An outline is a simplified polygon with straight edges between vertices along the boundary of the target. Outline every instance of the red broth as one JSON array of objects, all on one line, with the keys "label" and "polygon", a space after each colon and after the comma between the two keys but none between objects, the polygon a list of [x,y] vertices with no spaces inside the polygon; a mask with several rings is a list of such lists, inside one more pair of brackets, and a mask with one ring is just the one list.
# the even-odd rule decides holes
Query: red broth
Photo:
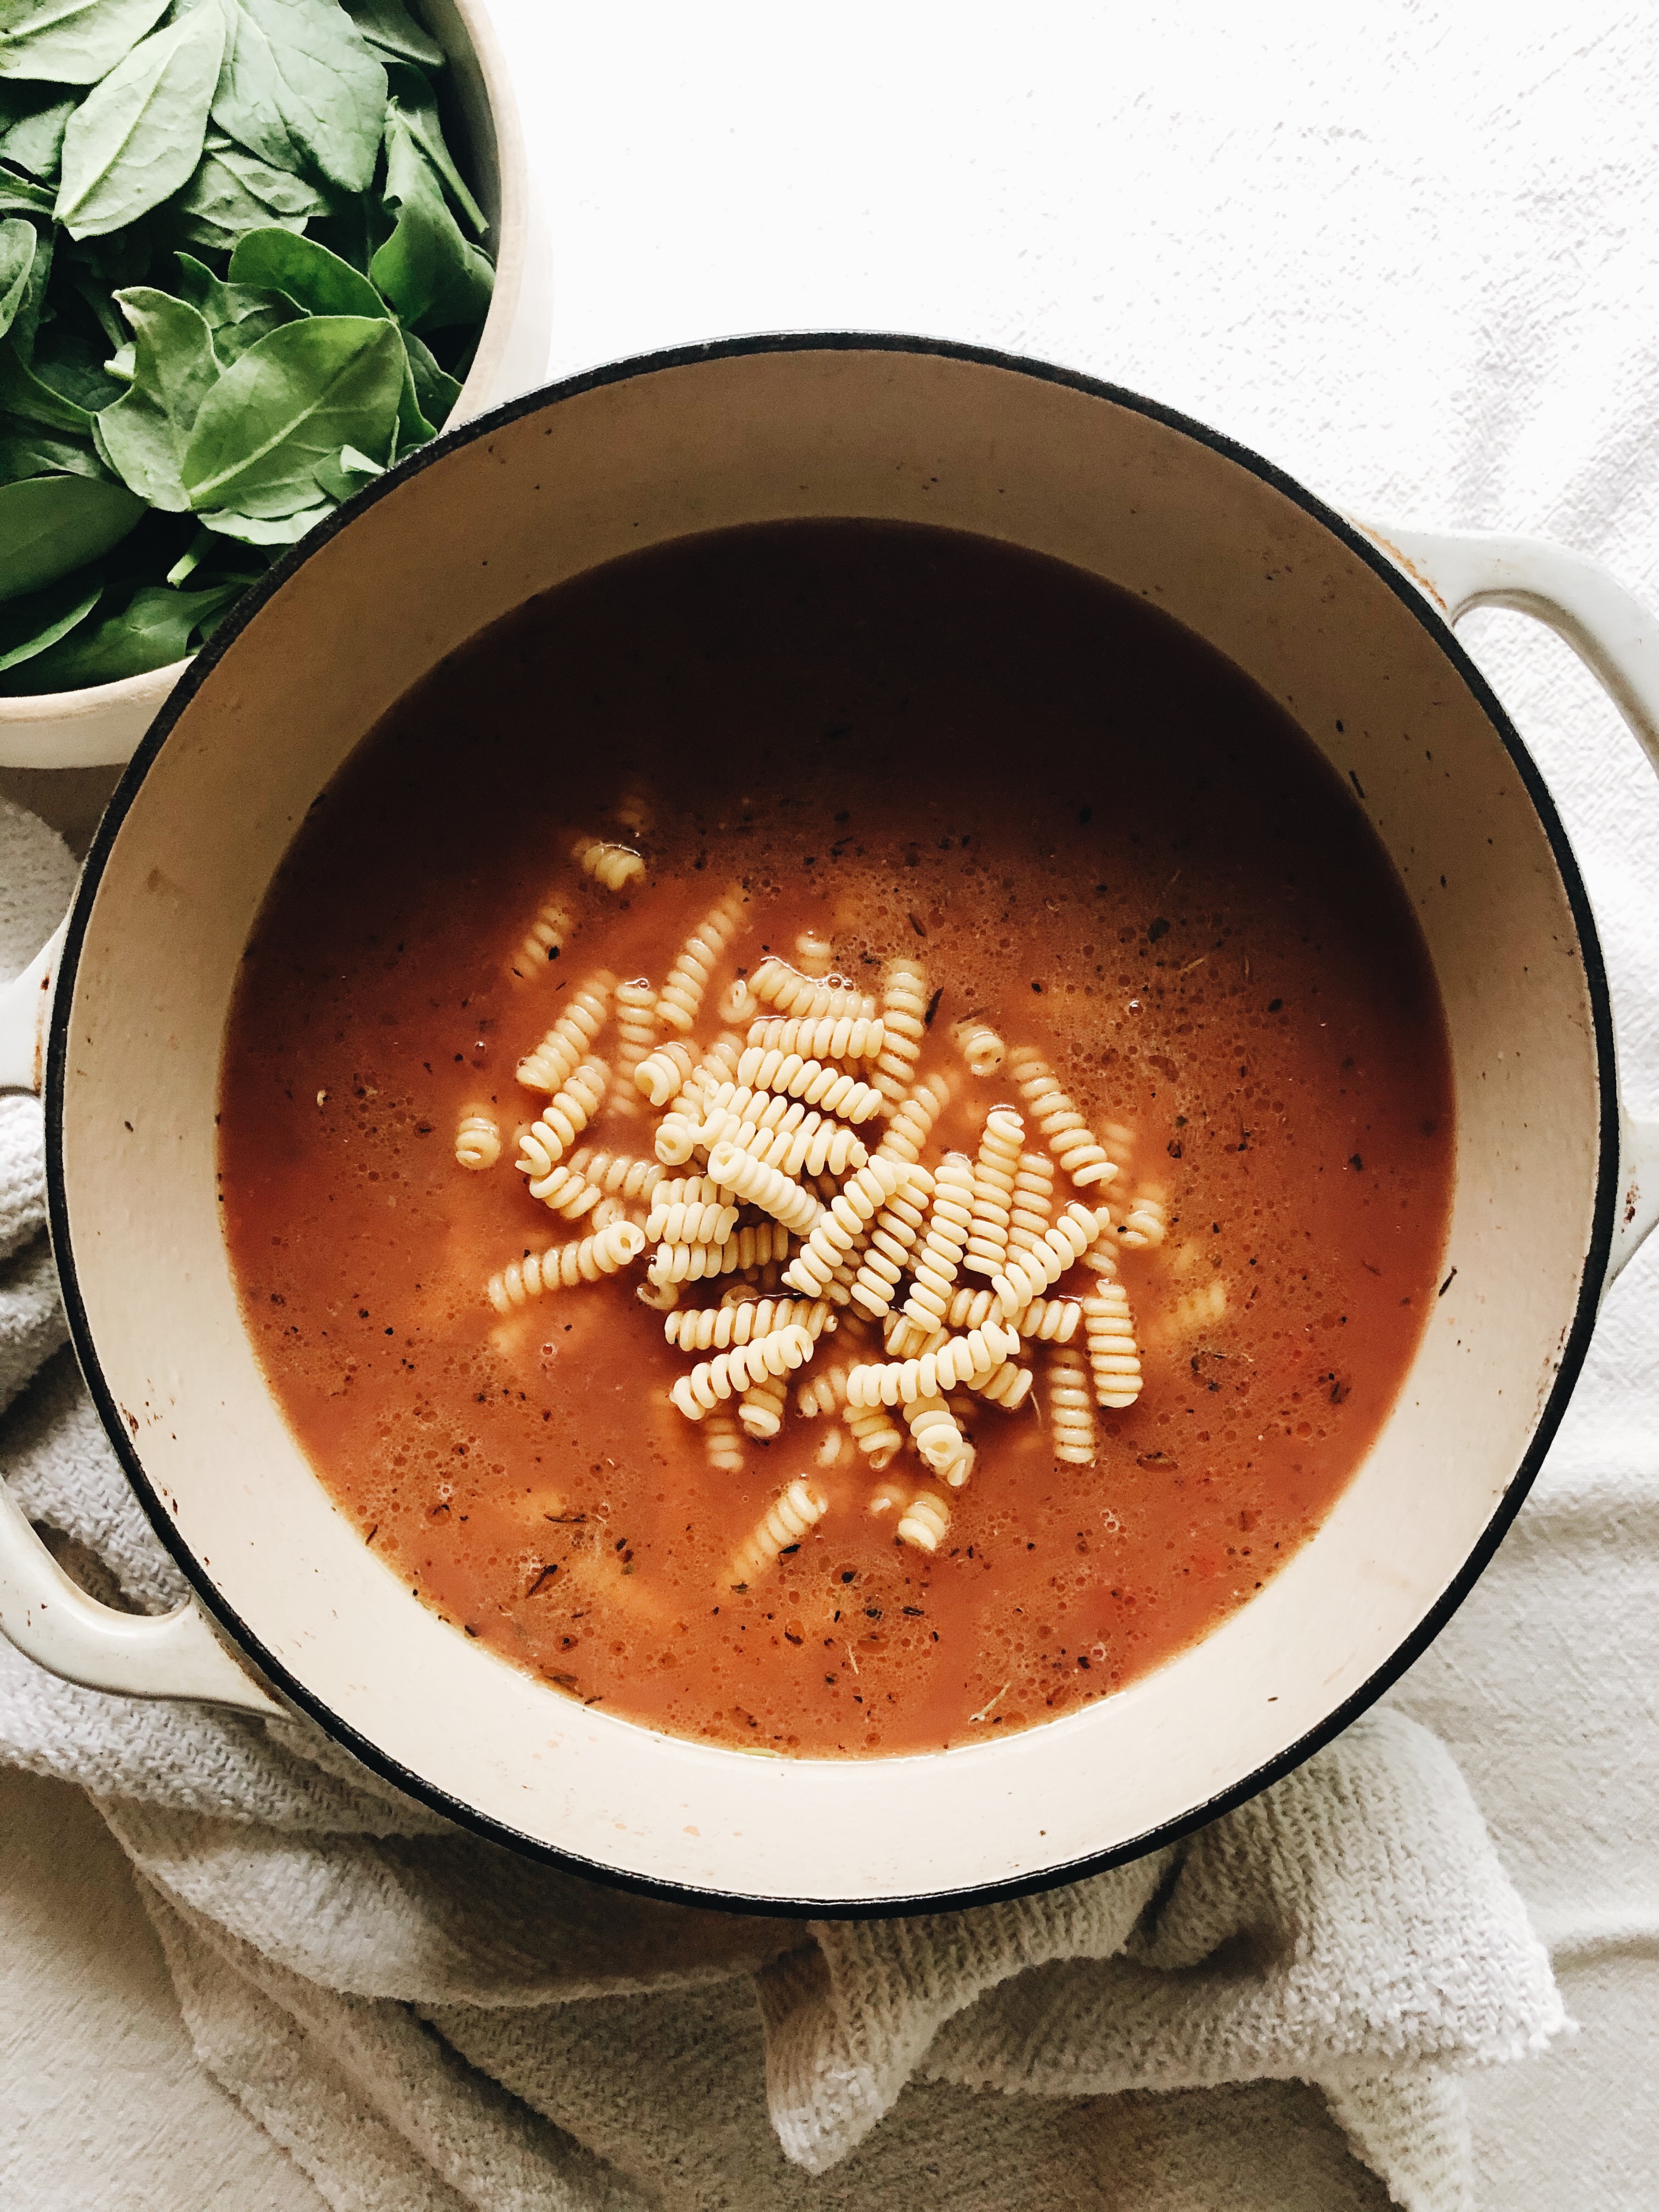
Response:
[{"label": "red broth", "polygon": [[[465,1632],[567,1694],[682,1735],[803,1755],[890,1753],[960,1743],[1079,1708],[1164,1662],[1246,1602],[1321,1523],[1387,1417],[1435,1295],[1453,1175],[1451,1087],[1443,1014],[1412,908],[1370,826],[1305,736],[1239,672],[1151,606],[1055,562],[945,532],[850,522],[734,530],[627,557],[549,592],[450,657],[367,738],[301,827],[257,921],[225,1041],[220,1155],[228,1243],[249,1330],[290,1427],[340,1510],[411,1591]],[[1161,1186],[1170,1224],[1163,1248],[1122,1257],[1146,1374],[1137,1404],[1099,1415],[1095,1465],[1059,1464],[1040,1406],[972,1415],[979,1460],[936,1556],[904,1547],[866,1507],[878,1480],[856,1453],[819,1470],[824,1423],[799,1417],[720,1475],[667,1393],[690,1364],[624,1277],[550,1294],[505,1323],[485,1298],[486,1278],[526,1252],[578,1235],[528,1198],[512,1133],[541,1108],[514,1072],[592,969],[662,980],[686,933],[735,878],[750,900],[723,978],[816,928],[833,935],[838,969],[874,990],[885,957],[919,956],[939,996],[921,1065],[957,1067],[949,1024],[972,1011],[1044,1052],[1091,1122],[1132,1128],[1135,1154],[1111,1196]],[[824,1519],[770,1574],[734,1591],[728,1562],[773,1499],[805,1471],[829,1501]],[[628,786],[650,796],[647,880],[620,897],[586,881],[568,856],[579,834],[625,838],[612,810]],[[512,952],[550,891],[579,916],[565,950],[527,986],[509,978]],[[971,1152],[987,1107],[1020,1101],[1006,1078],[962,1079],[935,1138]],[[458,1116],[482,1104],[502,1124],[500,1164],[467,1174],[453,1157]],[[600,1121],[596,1142],[649,1157],[654,1115]],[[711,989],[695,1038],[720,1027]]]}]

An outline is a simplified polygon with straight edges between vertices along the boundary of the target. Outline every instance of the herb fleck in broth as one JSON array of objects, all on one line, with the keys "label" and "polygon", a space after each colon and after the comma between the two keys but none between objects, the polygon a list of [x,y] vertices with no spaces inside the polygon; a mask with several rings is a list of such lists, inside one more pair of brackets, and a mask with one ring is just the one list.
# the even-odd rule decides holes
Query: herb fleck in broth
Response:
[{"label": "herb fleck in broth", "polygon": [[[311,813],[260,915],[228,1033],[222,1139],[229,1242],[249,1323],[274,1392],[337,1504],[388,1565],[448,1620],[561,1688],[609,1711],[691,1736],[803,1753],[899,1752],[1029,1725],[1128,1683],[1213,1627],[1265,1582],[1318,1524],[1364,1455],[1401,1381],[1432,1298],[1451,1175],[1450,1079],[1442,1012],[1407,900],[1367,823],[1290,720],[1231,666],[1154,610],[1056,562],[978,540],[894,526],[811,523],[724,533],[632,556],[553,591],[452,657],[370,735]],[[526,1252],[582,1236],[528,1197],[516,1132],[546,1095],[521,1090],[514,1072],[594,969],[661,983],[688,933],[735,878],[748,892],[744,921],[691,1034],[700,1046],[720,1028],[716,1000],[735,969],[832,939],[836,968],[878,990],[881,960],[911,953],[927,965],[933,1008],[921,1064],[955,1070],[957,1087],[924,1158],[972,1152],[994,1104],[1024,1106],[1006,1073],[969,1075],[951,1032],[982,1015],[1012,1047],[1035,1045],[1097,1132],[1119,1123],[1135,1132],[1133,1160],[1107,1196],[1162,1187],[1170,1233],[1161,1249],[1123,1255],[1146,1384],[1127,1411],[1099,1411],[1093,1467],[1061,1465],[1040,1410],[970,1405],[972,1480],[943,1492],[951,1524],[936,1556],[897,1543],[857,1453],[817,1465],[826,1424],[790,1412],[737,1472],[711,1470],[701,1436],[668,1400],[692,1362],[633,1294],[645,1263],[599,1284],[554,1291],[503,1322],[486,1279]],[[805,1474],[829,1510],[769,1575],[730,1588],[730,1561],[769,1507]],[[619,893],[589,880],[568,856],[581,835],[637,844],[648,863]],[[508,969],[550,896],[574,917],[527,986]],[[456,1133],[470,1110],[495,1116],[501,1157],[480,1173],[457,1166]],[[605,1114],[593,1141],[649,1158],[656,1115]],[[643,835],[618,824],[642,793],[655,821]],[[908,1451],[888,1472],[927,1486]],[[592,1048],[615,1063],[615,1019]]]}]

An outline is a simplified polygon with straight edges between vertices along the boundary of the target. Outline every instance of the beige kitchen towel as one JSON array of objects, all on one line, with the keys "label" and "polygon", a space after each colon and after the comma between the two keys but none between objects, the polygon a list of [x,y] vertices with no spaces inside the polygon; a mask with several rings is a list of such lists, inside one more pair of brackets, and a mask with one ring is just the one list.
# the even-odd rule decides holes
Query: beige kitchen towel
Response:
[{"label": "beige kitchen towel", "polygon": [[[704,1911],[616,1893],[462,1833],[370,1775],[313,1726],[112,1697],[62,1684],[0,1641],[0,1759],[86,1786],[134,1865],[201,2058],[298,2161],[336,2212],[611,2212],[647,2205],[683,2212],[858,2212],[930,2199],[957,2212],[1046,2212],[1109,2202],[1121,2212],[1209,2212],[1231,2199],[1307,2212],[1391,2197],[1409,2212],[1465,2212],[1471,2190],[1463,2076],[1542,2050],[1569,2027],[1546,1957],[1453,1761],[1429,1732],[1396,1712],[1375,1711],[1275,1788],[1176,1846],[1033,1899],[898,1921],[809,1923]],[[179,1603],[185,1589],[121,1475],[66,1350],[43,1242],[40,1108],[13,1099],[0,1119],[0,1474],[70,1568],[101,1595],[141,1611]],[[66,853],[31,817],[0,807],[0,974],[20,969],[57,920],[74,871]],[[1327,2113],[1372,2176],[1357,2196]]]}]

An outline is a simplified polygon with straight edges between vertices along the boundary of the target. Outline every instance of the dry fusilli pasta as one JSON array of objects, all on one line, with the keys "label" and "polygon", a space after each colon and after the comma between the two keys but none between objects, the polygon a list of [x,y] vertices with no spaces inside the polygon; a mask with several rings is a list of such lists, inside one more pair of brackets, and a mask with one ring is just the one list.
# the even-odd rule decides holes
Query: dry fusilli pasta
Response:
[{"label": "dry fusilli pasta", "polygon": [[[950,1101],[951,1092],[948,1079],[936,1072],[920,1082],[894,1112],[876,1150],[882,1156],[893,1158],[910,1165],[918,1164],[921,1150],[940,1114]],[[877,1080],[879,1085],[883,1079],[878,1072]]]},{"label": "dry fusilli pasta", "polygon": [[997,1073],[1003,1065],[1006,1049],[1003,1039],[994,1028],[979,1016],[970,1016],[952,1024],[951,1034],[971,1074],[985,1079]]},{"label": "dry fusilli pasta", "polygon": [[839,977],[822,981],[805,975],[774,954],[765,958],[749,981],[750,993],[764,1006],[774,1007],[780,1015],[814,1020],[847,1017],[872,1020],[878,1014],[875,999],[853,988]]},{"label": "dry fusilli pasta", "polygon": [[822,1209],[808,1242],[786,1271],[784,1281],[811,1297],[823,1297],[836,1271],[858,1235],[889,1200],[897,1187],[904,1171],[894,1162],[872,1158],[843,1188],[829,1207]]},{"label": "dry fusilli pasta", "polygon": [[653,1048],[656,1033],[656,992],[648,981],[640,978],[617,984],[614,995],[618,1037],[611,1107],[626,1115],[640,1111],[640,1086],[636,1080],[639,1068]]},{"label": "dry fusilli pasta", "polygon": [[572,855],[586,874],[608,890],[617,893],[643,879],[646,872],[644,860],[631,847],[586,836],[579,839],[572,848]]},{"label": "dry fusilli pasta", "polygon": [[802,1178],[830,1177],[831,1197],[840,1177],[866,1164],[870,1154],[860,1139],[842,1124],[796,1103],[775,1127],[763,1121],[735,1120],[727,1111],[711,1116],[700,1133],[699,1143],[711,1140],[732,1144],[789,1176]]},{"label": "dry fusilli pasta", "polygon": [[509,964],[509,974],[519,982],[532,981],[544,974],[549,964],[557,958],[575,923],[572,910],[560,900],[550,898],[538,912]]},{"label": "dry fusilli pasta", "polygon": [[884,1048],[876,1066],[875,1080],[890,1112],[901,1107],[910,1089],[925,1030],[928,1000],[926,971],[917,961],[905,956],[890,960],[885,971],[881,1006],[884,1036]]},{"label": "dry fusilli pasta", "polygon": [[1097,1403],[1115,1410],[1134,1404],[1142,1387],[1141,1364],[1134,1336],[1127,1292],[1121,1285],[1114,1281],[1085,1297],[1082,1302],[1088,1354]]},{"label": "dry fusilli pasta", "polygon": [[772,1506],[735,1555],[728,1574],[733,1587],[744,1588],[770,1569],[784,1550],[795,1546],[808,1534],[828,1510],[826,1498],[804,1477],[798,1475]]},{"label": "dry fusilli pasta", "polygon": [[995,1108],[987,1116],[975,1162],[972,1215],[963,1262],[964,1270],[994,1277],[1002,1269],[1008,1254],[1008,1230],[1024,1125],[1012,1108]]},{"label": "dry fusilli pasta", "polygon": [[993,1284],[1006,1316],[1014,1316],[1074,1264],[1101,1232],[1100,1216],[1074,1200],[1032,1249],[994,1277]]},{"label": "dry fusilli pasta", "polygon": [[551,1093],[557,1091],[579,1064],[607,1018],[615,977],[601,970],[579,988],[563,1012],[533,1051],[517,1065],[516,1079],[524,1087]]},{"label": "dry fusilli pasta", "polygon": [[952,1487],[962,1487],[972,1472],[975,1457],[973,1446],[962,1431],[951,1411],[940,1396],[933,1394],[905,1401],[902,1410],[918,1452],[929,1470]]},{"label": "dry fusilli pasta", "polygon": [[714,1041],[659,1123],[653,1143],[658,1160],[667,1165],[679,1165],[690,1158],[703,1115],[705,1102],[716,1090],[732,1083],[742,1048],[738,1040],[728,1031]]},{"label": "dry fusilli pasta", "polygon": [[1057,1160],[1079,1188],[1109,1182],[1118,1172],[1042,1057],[1031,1047],[1016,1047],[1009,1058],[1016,1082]]},{"label": "dry fusilli pasta", "polygon": [[800,971],[807,977],[817,980],[829,975],[833,961],[833,946],[830,940],[814,930],[809,929],[798,935],[796,941],[796,952]]},{"label": "dry fusilli pasta", "polygon": [[788,1257],[790,1237],[781,1223],[770,1222],[738,1227],[725,1242],[714,1244],[659,1244],[647,1273],[653,1285],[682,1284],[736,1271],[744,1271]]},{"label": "dry fusilli pasta", "polygon": [[724,1350],[789,1326],[805,1326],[814,1337],[836,1330],[836,1322],[829,1302],[783,1298],[762,1298],[717,1308],[685,1310],[667,1315],[665,1323],[665,1341],[685,1350]]},{"label": "dry fusilli pasta", "polygon": [[1021,1342],[1016,1331],[989,1320],[981,1328],[947,1340],[937,1349],[903,1360],[854,1365],[848,1378],[848,1402],[854,1407],[880,1403],[890,1406],[937,1395],[985,1377],[1017,1354]]},{"label": "dry fusilli pasta", "polygon": [[1167,1230],[1167,1217],[1163,1197],[1156,1190],[1139,1192],[1132,1200],[1128,1212],[1118,1228],[1119,1248],[1130,1249],[1155,1249],[1164,1244]]},{"label": "dry fusilli pasta", "polygon": [[896,1539],[907,1545],[930,1553],[936,1553],[949,1529],[950,1510],[945,1500],[931,1491],[921,1491],[913,1497],[906,1506],[895,1530]]},{"label": "dry fusilli pasta", "polygon": [[729,1240],[737,1224],[738,1211],[716,1189],[705,1197],[696,1196],[667,1199],[659,1189],[645,1226],[647,1240],[677,1245],[719,1244]]},{"label": "dry fusilli pasta", "polygon": [[806,1018],[773,1016],[757,1018],[749,1025],[748,1043],[752,1047],[822,1060],[872,1060],[880,1054],[885,1040],[882,1019],[848,1016]]},{"label": "dry fusilli pasta", "polygon": [[1083,1355],[1073,1348],[1058,1348],[1050,1352],[1047,1381],[1050,1431],[1054,1458],[1076,1466],[1092,1464],[1096,1455],[1095,1418]]},{"label": "dry fusilli pasta", "polygon": [[881,1093],[844,1071],[794,1054],[786,1054],[750,1047],[738,1058],[738,1079],[744,1085],[793,1097],[854,1124],[867,1119],[881,1107]]},{"label": "dry fusilli pasta", "polygon": [[781,1376],[800,1366],[811,1358],[815,1340],[808,1329],[793,1324],[721,1353],[677,1378],[671,1389],[672,1401],[688,1419],[699,1421],[715,1403],[747,1390],[751,1383],[763,1377]]},{"label": "dry fusilli pasta", "polygon": [[971,1220],[974,1183],[973,1164],[964,1154],[951,1152],[936,1172],[927,1227],[912,1269],[913,1285],[902,1312],[918,1338],[943,1325],[945,1307],[960,1265]]},{"label": "dry fusilli pasta", "polygon": [[453,1153],[459,1165],[471,1170],[483,1170],[494,1165],[500,1158],[501,1148],[500,1126],[492,1116],[476,1109],[464,1114],[459,1121]]},{"label": "dry fusilli pasta", "polygon": [[695,1023],[714,968],[737,933],[744,902],[741,889],[733,886],[690,934],[670,971],[657,1004],[658,1019],[674,1031],[689,1032]]},{"label": "dry fusilli pasta", "polygon": [[658,1045],[640,1063],[634,1073],[636,1089],[653,1108],[663,1108],[681,1091],[690,1079],[695,1060],[690,1048],[681,1040]]},{"label": "dry fusilli pasta", "polygon": [[1049,1224],[1052,1216],[1055,1165],[1050,1158],[1040,1153],[1022,1152],[1014,1178],[1008,1235],[1008,1255],[1018,1258],[1034,1249]]},{"label": "dry fusilli pasta", "polygon": [[781,1377],[775,1376],[755,1381],[741,1395],[738,1419],[744,1434],[758,1441],[769,1441],[781,1431],[787,1406],[787,1385]]},{"label": "dry fusilli pasta", "polygon": [[862,1262],[849,1286],[850,1303],[873,1319],[886,1315],[910,1252],[922,1230],[934,1182],[930,1171],[918,1166],[907,1170],[904,1180],[871,1224]]},{"label": "dry fusilli pasta", "polygon": [[603,1105],[611,1073],[605,1061],[591,1058],[582,1063],[550,1101],[540,1117],[521,1138],[518,1169],[529,1177],[530,1195],[539,1200],[553,1168]]},{"label": "dry fusilli pasta", "polygon": [[728,1141],[716,1146],[709,1159],[709,1175],[717,1184],[735,1193],[740,1200],[761,1207],[797,1236],[810,1236],[823,1211],[819,1200],[793,1179]]},{"label": "dry fusilli pasta", "polygon": [[619,1197],[628,1201],[651,1200],[663,1177],[663,1170],[656,1162],[585,1146],[571,1155],[567,1164],[570,1172],[596,1187],[604,1194]]},{"label": "dry fusilli pasta", "polygon": [[504,1314],[551,1290],[592,1282],[616,1272],[638,1256],[645,1247],[644,1233],[636,1224],[623,1221],[597,1231],[577,1243],[553,1248],[512,1264],[489,1279],[486,1294],[496,1310]]}]

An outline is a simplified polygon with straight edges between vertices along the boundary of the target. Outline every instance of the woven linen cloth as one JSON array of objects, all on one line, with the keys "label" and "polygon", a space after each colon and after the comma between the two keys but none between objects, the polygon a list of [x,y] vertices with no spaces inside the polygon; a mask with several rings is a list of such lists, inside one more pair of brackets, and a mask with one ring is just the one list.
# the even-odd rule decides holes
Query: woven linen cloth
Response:
[{"label": "woven linen cloth", "polygon": [[[1407,2212],[1460,2212],[1472,2202],[1465,2075],[1542,2051],[1569,2027],[1547,1959],[1455,1764],[1427,1730],[1399,1713],[1373,1712],[1288,1779],[1186,1841],[1091,1879],[1019,1902],[897,1921],[814,1923],[719,1914],[623,1896],[465,1835],[379,1782],[312,1726],[95,1693],[63,1683],[0,1641],[0,1759],[84,1785],[133,1865],[198,2055],[343,2212],[830,2207],[909,2205],[921,2172],[944,2204],[1024,2212],[1097,2202],[1109,2173],[1116,2203],[1209,2212],[1218,2173],[1248,2164],[1264,2123],[1302,2133],[1308,2155],[1280,2180],[1282,2206],[1329,2204],[1334,2130],[1318,2128],[1320,2096],[1352,2152]],[[21,1504],[89,1588],[139,1611],[167,1608],[186,1591],[121,1475],[68,1352],[42,1234],[40,1108],[12,1097],[0,1121],[0,1468]],[[60,841],[21,810],[0,803],[0,973],[16,973],[61,913],[75,871]]]}]

